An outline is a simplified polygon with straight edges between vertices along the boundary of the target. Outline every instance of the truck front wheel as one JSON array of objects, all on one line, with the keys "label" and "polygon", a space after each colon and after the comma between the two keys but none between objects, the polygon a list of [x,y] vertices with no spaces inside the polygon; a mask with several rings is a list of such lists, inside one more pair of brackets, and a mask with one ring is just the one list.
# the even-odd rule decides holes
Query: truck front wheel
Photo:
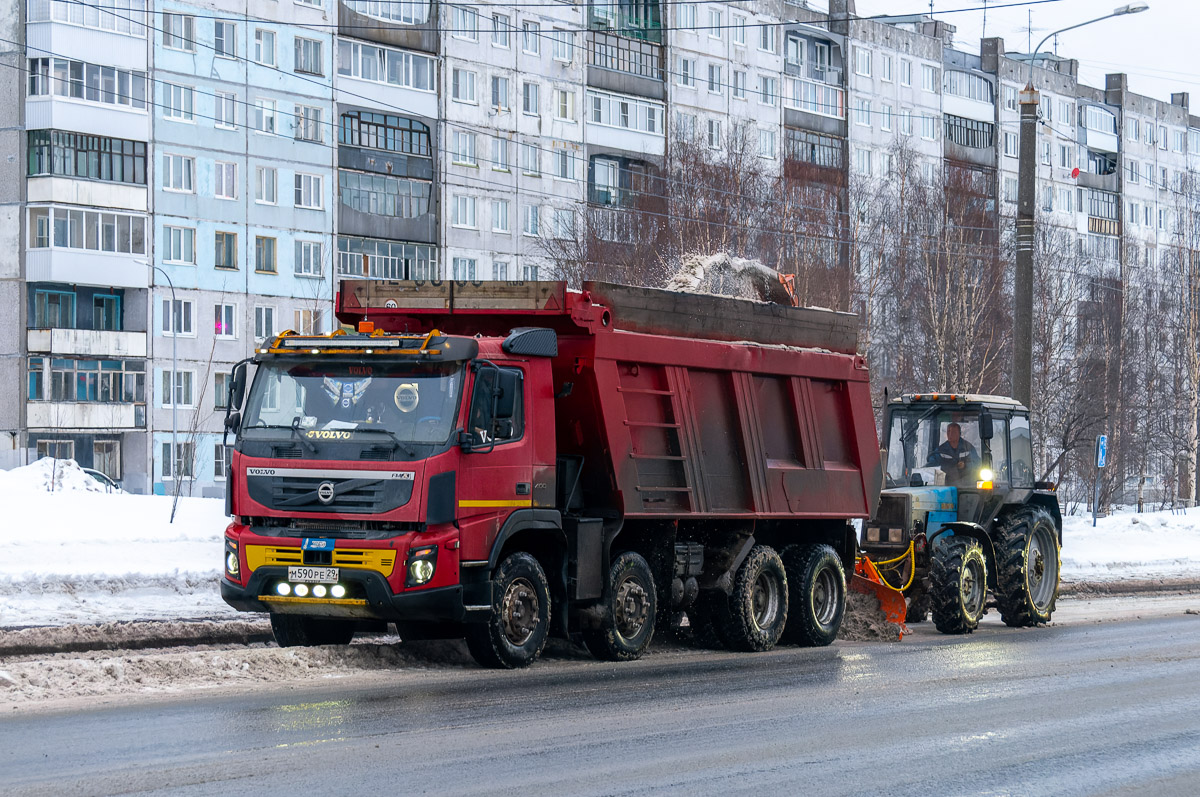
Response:
[{"label": "truck front wheel", "polygon": [[657,608],[656,588],[649,565],[641,555],[627,551],[618,557],[611,567],[605,593],[604,618],[598,627],[584,630],[583,637],[586,647],[598,659],[612,661],[627,661],[639,658],[650,643],[654,633]]},{"label": "truck front wheel", "polygon": [[994,536],[997,561],[997,581],[996,598],[1001,617],[1006,624],[1013,627],[1025,627],[1049,622],[1055,607],[1059,584],[1060,568],[1060,554],[1057,532],[1053,519],[1044,509],[1027,507],[1010,515],[996,529]]},{"label": "truck front wheel", "polygon": [[355,631],[355,621],[342,620],[285,614],[271,613],[270,618],[273,635],[279,647],[334,645],[346,645],[351,642]]},{"label": "truck front wheel", "polygon": [[493,575],[492,612],[487,622],[468,624],[465,637],[470,653],[482,667],[509,669],[525,667],[533,663],[541,653],[547,639],[550,622],[550,595],[546,576],[539,562],[529,553],[519,552],[507,557],[499,566]]},{"label": "truck front wheel", "polygon": [[787,624],[788,612],[788,588],[784,565],[778,553],[769,546],[759,545],[753,547],[735,576],[732,594],[722,601],[718,595],[714,620],[719,626],[718,634],[728,645],[731,650],[750,652],[768,651],[778,642]]},{"label": "truck front wheel", "polygon": [[829,545],[793,545],[784,550],[782,558],[786,569],[789,592],[789,618],[783,640],[804,646],[828,646],[836,638],[844,615],[846,602],[844,568],[836,552]]},{"label": "truck front wheel", "polygon": [[930,602],[933,621],[938,631],[947,634],[964,634],[974,631],[984,613],[987,590],[987,569],[982,547],[979,542],[968,537],[952,537],[937,545],[932,558]]}]

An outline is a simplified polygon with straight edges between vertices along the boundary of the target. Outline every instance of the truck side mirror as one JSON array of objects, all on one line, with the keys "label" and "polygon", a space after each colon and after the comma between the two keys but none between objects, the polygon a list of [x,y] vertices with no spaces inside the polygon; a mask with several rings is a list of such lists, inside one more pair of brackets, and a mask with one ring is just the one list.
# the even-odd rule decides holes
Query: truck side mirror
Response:
[{"label": "truck side mirror", "polygon": [[521,386],[521,376],[518,371],[506,369],[500,369],[498,374],[497,395],[495,407],[495,419],[512,419],[516,410],[516,402]]},{"label": "truck side mirror", "polygon": [[990,440],[993,436],[993,425],[992,416],[986,407],[981,410],[979,421],[979,432],[981,440]]},{"label": "truck side mirror", "polygon": [[238,432],[240,427],[241,417],[240,412],[235,411],[228,414],[224,420],[224,426],[225,430],[236,435]]},{"label": "truck side mirror", "polygon": [[246,385],[246,364],[243,362],[236,365],[233,370],[229,401],[230,405],[233,409],[240,409],[243,403]]}]

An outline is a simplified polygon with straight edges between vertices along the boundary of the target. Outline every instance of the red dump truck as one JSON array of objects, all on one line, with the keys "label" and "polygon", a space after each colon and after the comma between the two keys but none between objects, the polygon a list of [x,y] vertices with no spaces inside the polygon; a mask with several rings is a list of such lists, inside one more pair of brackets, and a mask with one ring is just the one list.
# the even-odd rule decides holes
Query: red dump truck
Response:
[{"label": "red dump truck", "polygon": [[736,650],[761,651],[783,641],[809,645],[830,644],[840,625],[857,544],[850,520],[869,518],[881,486],[880,454],[854,315],[592,282],[573,292],[563,282],[503,283],[344,281],[338,296],[337,316],[348,329],[320,337],[284,332],[235,369],[228,429],[236,435],[229,482],[223,599],[239,610],[270,613],[275,639],[282,645],[347,644],[356,632],[395,624],[402,638],[465,638],[472,655],[485,667],[521,667],[535,661],[550,634],[575,639],[603,660],[638,658],[658,628],[687,619],[693,630]]}]

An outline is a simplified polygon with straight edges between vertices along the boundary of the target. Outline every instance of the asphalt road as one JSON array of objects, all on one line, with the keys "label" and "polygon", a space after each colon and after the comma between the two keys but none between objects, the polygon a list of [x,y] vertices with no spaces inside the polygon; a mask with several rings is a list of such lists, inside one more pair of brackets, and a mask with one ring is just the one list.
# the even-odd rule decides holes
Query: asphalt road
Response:
[{"label": "asphalt road", "polygon": [[840,643],[824,649],[781,649],[754,656],[666,648],[634,663],[613,665],[559,656],[520,673],[433,667],[234,694],[192,693],[181,698],[0,717],[0,794],[110,794],[455,795],[772,794],[1003,795],[1200,794],[1200,620],[1177,603],[1150,615],[1100,623],[1084,618],[1047,628],[1012,630],[994,622],[967,638],[942,637],[924,626],[902,644]]}]

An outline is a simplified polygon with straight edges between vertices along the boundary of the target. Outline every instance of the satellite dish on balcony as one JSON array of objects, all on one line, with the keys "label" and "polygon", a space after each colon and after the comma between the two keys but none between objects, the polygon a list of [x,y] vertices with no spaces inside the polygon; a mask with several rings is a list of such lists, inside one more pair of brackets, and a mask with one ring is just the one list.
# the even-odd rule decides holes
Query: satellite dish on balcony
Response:
[{"label": "satellite dish on balcony", "polygon": [[1080,174],[1080,170],[1078,167],[1074,167],[1071,173],[1071,177],[1076,180]]}]

